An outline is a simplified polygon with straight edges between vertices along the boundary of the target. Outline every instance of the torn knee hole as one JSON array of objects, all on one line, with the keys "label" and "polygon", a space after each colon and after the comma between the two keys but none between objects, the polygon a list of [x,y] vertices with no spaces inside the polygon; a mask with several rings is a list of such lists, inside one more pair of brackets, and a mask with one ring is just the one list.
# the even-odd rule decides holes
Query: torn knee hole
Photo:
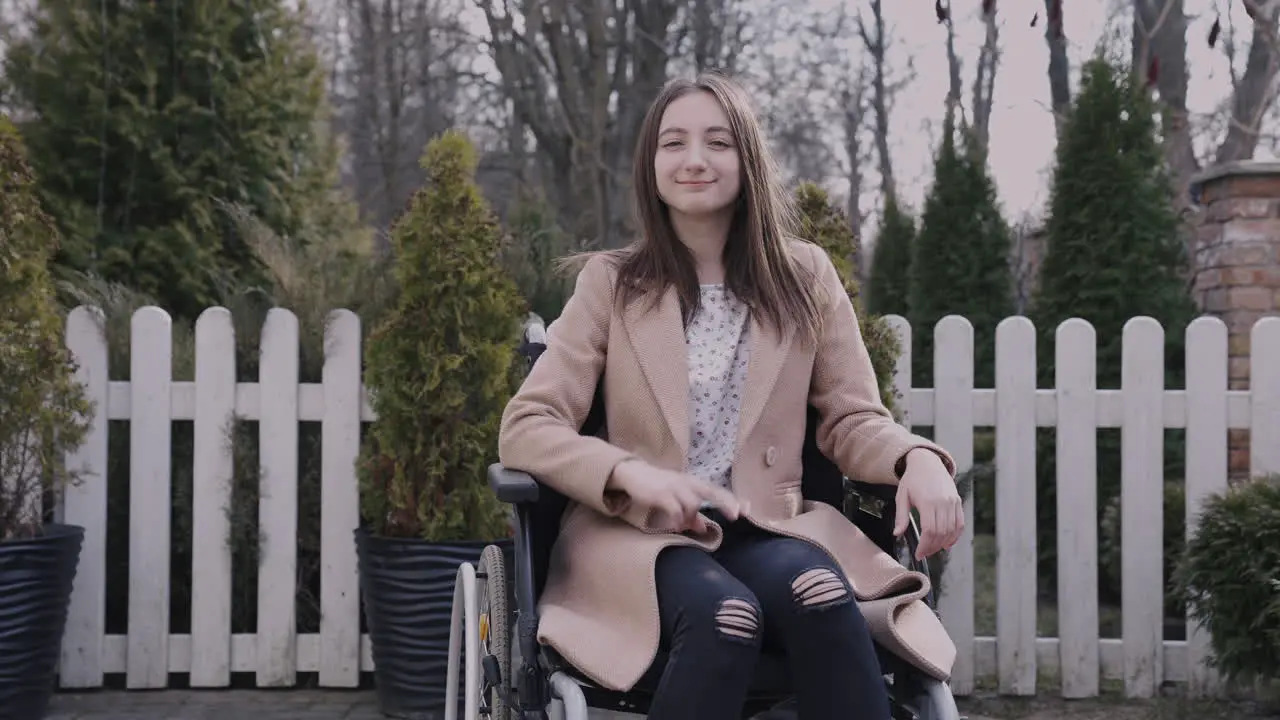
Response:
[{"label": "torn knee hole", "polygon": [[809,609],[818,608],[838,603],[848,599],[849,595],[846,584],[832,569],[819,567],[804,571],[793,580],[792,586],[795,599],[802,607]]},{"label": "torn knee hole", "polygon": [[759,631],[759,612],[753,604],[745,600],[736,598],[730,598],[724,600],[716,614],[715,619],[717,630],[727,636],[742,639],[753,639]]}]

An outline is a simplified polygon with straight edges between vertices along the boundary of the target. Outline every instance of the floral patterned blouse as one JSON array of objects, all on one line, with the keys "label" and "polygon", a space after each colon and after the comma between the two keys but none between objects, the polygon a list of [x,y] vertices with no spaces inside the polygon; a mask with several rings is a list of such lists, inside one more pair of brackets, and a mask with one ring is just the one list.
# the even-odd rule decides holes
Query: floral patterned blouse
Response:
[{"label": "floral patterned blouse", "polygon": [[749,356],[748,307],[721,285],[701,285],[700,305],[686,331],[689,374],[689,398],[690,437],[687,470],[690,474],[731,489],[730,473],[733,461],[740,406],[746,379]]}]

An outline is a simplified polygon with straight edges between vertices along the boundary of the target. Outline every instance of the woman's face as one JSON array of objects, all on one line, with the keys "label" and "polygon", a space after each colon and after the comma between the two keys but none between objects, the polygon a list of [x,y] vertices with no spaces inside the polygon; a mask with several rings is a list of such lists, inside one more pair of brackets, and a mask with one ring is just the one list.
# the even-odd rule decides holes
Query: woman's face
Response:
[{"label": "woman's face", "polygon": [[654,164],[658,194],[673,212],[694,216],[730,212],[739,194],[741,185],[739,153],[727,115],[715,97],[710,92],[700,91],[686,94],[671,102],[666,109],[661,120]]}]

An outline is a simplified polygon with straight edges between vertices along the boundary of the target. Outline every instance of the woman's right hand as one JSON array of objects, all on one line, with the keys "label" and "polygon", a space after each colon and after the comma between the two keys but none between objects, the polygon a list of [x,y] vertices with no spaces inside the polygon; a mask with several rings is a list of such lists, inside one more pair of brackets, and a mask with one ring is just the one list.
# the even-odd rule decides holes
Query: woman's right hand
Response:
[{"label": "woman's right hand", "polygon": [[730,521],[736,520],[740,512],[739,503],[732,493],[725,489],[689,474],[665,469],[637,460],[620,463],[614,470],[608,483],[611,488],[626,493],[632,503],[644,509],[649,528],[678,532],[703,532],[707,527],[707,520],[698,513],[707,505],[715,507]]}]

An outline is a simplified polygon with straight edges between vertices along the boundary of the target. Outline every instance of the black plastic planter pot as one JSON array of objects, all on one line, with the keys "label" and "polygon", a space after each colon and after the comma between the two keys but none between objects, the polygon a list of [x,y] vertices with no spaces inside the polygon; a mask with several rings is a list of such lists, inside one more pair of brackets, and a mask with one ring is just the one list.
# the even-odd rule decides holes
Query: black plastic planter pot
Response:
[{"label": "black plastic planter pot", "polygon": [[78,526],[52,524],[44,526],[44,534],[35,538],[0,542],[0,702],[1,714],[9,720],[39,720],[45,716],[54,687],[55,672],[66,622],[69,602],[84,537],[84,529]]},{"label": "black plastic planter pot", "polygon": [[459,565],[464,562],[477,563],[485,546],[494,543],[510,554],[511,540],[436,543],[421,540],[377,537],[362,528],[355,530],[360,584],[375,669],[374,678],[381,711],[385,716],[407,720],[439,720],[444,717],[449,635],[456,576]]}]

